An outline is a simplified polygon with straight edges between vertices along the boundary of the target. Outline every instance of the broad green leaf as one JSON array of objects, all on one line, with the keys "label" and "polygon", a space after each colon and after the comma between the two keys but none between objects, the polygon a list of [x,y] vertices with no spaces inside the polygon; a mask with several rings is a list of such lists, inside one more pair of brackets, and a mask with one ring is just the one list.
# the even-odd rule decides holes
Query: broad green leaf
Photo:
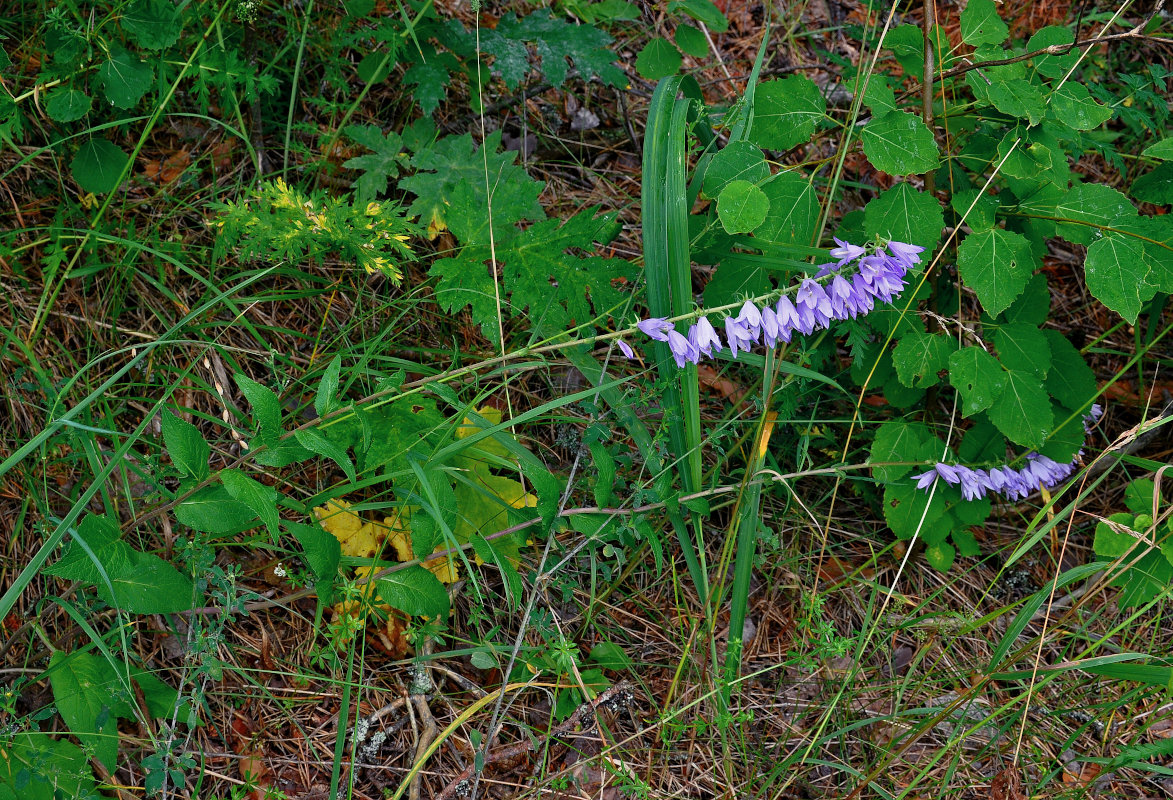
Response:
[{"label": "broad green leaf", "polygon": [[424,51],[430,51],[426,60],[416,63],[406,70],[403,76],[404,85],[414,87],[412,95],[425,115],[430,115],[447,98],[447,89],[453,73],[461,70],[461,64],[452,54],[445,51],[439,53],[429,46],[423,46]]},{"label": "broad green leaf", "polygon": [[755,238],[778,244],[794,244],[810,246],[815,235],[819,217],[819,197],[808,179],[799,171],[787,171],[777,175],[761,187],[769,203],[766,218],[754,233]]},{"label": "broad green leaf", "polygon": [[968,346],[954,352],[949,356],[949,381],[961,396],[963,401],[962,414],[967,417],[990,408],[1001,393],[1006,381],[1005,373],[998,361],[981,347],[975,346]]},{"label": "broad green leaf", "polygon": [[640,51],[636,60],[636,69],[642,77],[648,80],[656,80],[676,74],[682,66],[682,58],[680,52],[667,40],[661,37],[655,37],[648,41]]},{"label": "broad green leaf", "polygon": [[352,483],[358,482],[354,465],[346,452],[315,428],[306,428],[295,431],[295,439],[301,446],[318,455],[328,458],[336,463]]},{"label": "broad green leaf", "polygon": [[627,0],[600,0],[587,5],[575,4],[572,13],[584,22],[590,24],[626,20],[638,20],[640,16],[640,8]]},{"label": "broad green leaf", "polygon": [[522,598],[522,581],[513,562],[517,560],[516,548],[509,543],[510,537],[490,541],[478,533],[471,537],[475,553],[485,562],[497,566],[501,573],[507,600],[512,608],[519,608]]},{"label": "broad green leaf", "polygon": [[1000,326],[995,333],[995,343],[998,354],[998,359],[1007,370],[1032,374],[1041,379],[1046,377],[1051,366],[1051,353],[1048,338],[1039,328],[1033,325],[1018,323],[1011,323]]},{"label": "broad green leaf", "polygon": [[[152,719],[169,719],[175,711],[176,703],[179,697],[178,691],[159,678],[150,670],[131,665],[130,673],[135,683],[139,685],[149,714]],[[189,703],[182,703],[179,720],[185,721],[187,716],[182,709],[191,710]]]},{"label": "broad green leaf", "polygon": [[985,44],[997,45],[1005,41],[1009,33],[1007,25],[1000,18],[993,0],[969,0],[960,16],[962,40],[967,44],[977,46]]},{"label": "broad green leaf", "polygon": [[[1018,197],[1027,198],[1045,188],[1065,191],[1070,179],[1070,172],[1067,151],[1043,132],[1043,125],[1032,128],[1018,126],[1008,131],[996,147],[996,163],[1001,163],[1001,175],[1007,179],[1007,185]],[[1047,216],[1053,216],[1053,205],[1047,209]]]},{"label": "broad green leaf", "polygon": [[716,154],[709,163],[704,174],[703,186],[704,194],[711,198],[717,197],[728,184],[735,180],[744,180],[756,185],[770,176],[770,169],[760,148],[746,141],[736,141],[730,143]]},{"label": "broad green leaf", "polygon": [[957,263],[959,272],[966,285],[975,291],[985,310],[995,316],[1008,308],[1023,290],[1030,278],[1036,265],[1028,240],[1020,234],[995,228],[969,234],[958,249]]},{"label": "broad green leaf", "polygon": [[1085,272],[1087,288],[1096,299],[1131,323],[1135,323],[1143,303],[1153,296],[1156,288],[1147,282],[1149,272],[1142,243],[1134,237],[1118,233],[1112,233],[1097,240],[1088,248],[1085,263]]},{"label": "broad green leaf", "polygon": [[627,86],[627,77],[615,63],[616,56],[612,46],[612,37],[594,26],[575,24],[542,8],[519,17],[513,11],[503,15],[494,28],[482,28],[480,32],[481,51],[494,56],[493,71],[501,76],[509,89],[516,89],[530,72],[530,47],[534,48],[540,60],[543,77],[556,89],[564,83],[572,62],[582,80],[587,81],[596,76],[605,84],[617,88]]},{"label": "broad green leaf", "polygon": [[422,566],[416,565],[390,574],[376,581],[380,599],[392,607],[412,616],[425,616],[442,620],[447,617],[449,608],[449,596],[443,584],[431,571]]},{"label": "broad green leaf", "polygon": [[676,29],[674,37],[676,45],[680,50],[696,59],[707,57],[709,50],[709,45],[704,33],[691,25],[679,24]]},{"label": "broad green leaf", "polygon": [[[1156,485],[1154,480],[1146,478],[1141,478],[1129,482],[1126,486],[1124,492],[1124,501],[1127,508],[1135,514],[1140,515],[1152,515],[1154,497],[1156,490]],[[1160,502],[1157,507],[1160,514],[1161,507]]]},{"label": "broad green leaf", "polygon": [[92,105],[92,98],[84,92],[64,86],[60,86],[49,93],[45,100],[45,109],[50,118],[59,123],[68,123],[84,117],[89,111]]},{"label": "broad green leaf", "polygon": [[1173,162],[1163,162],[1149,172],[1138,177],[1134,180],[1129,190],[1131,195],[1139,201],[1152,203],[1156,205],[1168,205],[1173,204]]},{"label": "broad green leaf", "polygon": [[938,571],[947,573],[953,564],[956,552],[953,546],[947,542],[943,541],[939,541],[929,545],[925,549],[925,557],[927,562]]},{"label": "broad green leaf", "polygon": [[1056,228],[1058,234],[1072,243],[1090,245],[1102,236],[1112,232],[1114,223],[1137,217],[1137,211],[1129,199],[1122,193],[1108,186],[1093,183],[1076,185],[1056,202],[1053,212],[1059,221]]},{"label": "broad green leaf", "polygon": [[[998,110],[1010,116],[1027,120],[1030,125],[1036,125],[1043,119],[1047,108],[1042,90],[1037,86],[1024,79],[1014,79],[1007,81],[993,83],[985,86],[985,93],[992,105]],[[980,77],[973,80],[979,81]]]},{"label": "broad green leaf", "polygon": [[1097,390],[1097,381],[1094,373],[1079,352],[1061,332],[1049,328],[1042,331],[1047,340],[1051,356],[1051,367],[1047,374],[1046,387],[1049,393],[1062,404],[1072,409],[1083,409],[1095,397]]},{"label": "broad green leaf", "polygon": [[981,464],[992,464],[1001,465],[1006,459],[1006,439],[993,424],[979,420],[963,434],[961,441],[958,447],[958,455],[960,463],[976,465]]},{"label": "broad green leaf", "polygon": [[210,456],[210,447],[196,427],[165,410],[161,415],[163,435],[168,454],[177,468],[186,475],[201,481],[209,476],[208,460]]},{"label": "broad green leaf", "polygon": [[868,82],[863,101],[877,119],[897,109],[897,105],[894,92],[886,77],[877,74],[872,76]]},{"label": "broad green leaf", "polygon": [[919,245],[931,253],[936,247],[944,226],[944,215],[939,202],[930,194],[916,190],[907,183],[899,183],[869,202],[865,208],[865,229],[869,235]]},{"label": "broad green leaf", "polygon": [[926,388],[936,385],[939,381],[939,372],[948,369],[951,354],[957,351],[957,341],[949,335],[914,332],[902,337],[893,351],[893,363],[900,381],[905,387]]},{"label": "broad green leaf", "polygon": [[[951,537],[956,547],[957,553],[962,557],[971,558],[981,555],[981,548],[972,532],[964,529],[954,529],[951,533]],[[959,504],[958,510],[978,507],[980,503],[975,501]],[[987,513],[981,520],[972,524],[979,525],[984,524]],[[989,497],[983,499],[989,502]]]},{"label": "broad green leaf", "polygon": [[386,80],[390,73],[390,67],[394,62],[387,52],[381,48],[377,48],[365,54],[355,68],[355,74],[360,81],[365,84],[377,84]]},{"label": "broad green leaf", "polygon": [[1008,371],[1005,389],[987,412],[991,421],[1010,441],[1023,447],[1036,448],[1042,444],[1050,433],[1054,423],[1050,399],[1039,378],[1031,373]]},{"label": "broad green leaf", "polygon": [[746,180],[735,180],[726,185],[717,198],[717,213],[724,229],[731,234],[750,233],[762,224],[771,205],[764,192],[756,186]]},{"label": "broad green leaf", "polygon": [[279,517],[277,509],[277,493],[272,487],[266,486],[251,478],[238,469],[231,468],[221,471],[220,476],[225,488],[232,497],[246,506],[256,514],[266,526],[274,542],[280,537],[279,527]]},{"label": "broad green leaf", "polygon": [[[740,259],[730,253],[720,264],[713,277],[705,286],[703,294],[705,306],[717,306],[728,302],[728,298],[742,296],[757,296],[773,290],[766,267],[762,262]],[[755,238],[761,238],[761,227],[755,234]]]},{"label": "broad green leaf", "polygon": [[667,10],[670,15],[680,10],[696,21],[702,23],[715,33],[724,33],[729,28],[729,21],[712,0],[671,0]]},{"label": "broad green leaf", "polygon": [[91,138],[82,144],[71,163],[71,171],[79,186],[86,192],[97,194],[103,194],[114,190],[119,184],[120,177],[129,161],[129,156],[110,141],[100,138]]},{"label": "broad green leaf", "polygon": [[786,78],[764,81],[756,89],[754,99],[754,116],[749,139],[764,149],[787,150],[810,139],[817,126],[825,117],[826,101],[818,87],[805,76],[795,75]]},{"label": "broad green leaf", "polygon": [[103,797],[97,790],[89,760],[81,748],[64,738],[53,739],[48,734],[34,730],[14,732],[8,741],[3,756],[0,760],[0,798],[7,800],[58,800],[62,798],[94,800]]},{"label": "broad green leaf", "polygon": [[594,645],[589,654],[589,660],[603,668],[619,672],[633,668],[633,662],[620,645],[610,641],[604,641]]},{"label": "broad green leaf", "polygon": [[108,100],[117,108],[127,110],[137,104],[153,83],[154,71],[150,66],[119,45],[112,45],[110,49],[110,58],[98,70],[98,79]]},{"label": "broad green leaf", "polygon": [[603,508],[610,508],[614,502],[614,491],[616,472],[616,465],[615,460],[606,446],[598,442],[592,442],[587,446],[591,455],[591,460],[595,467],[597,475],[593,488],[593,493],[596,506]]},{"label": "broad green leaf", "polygon": [[953,209],[973,231],[983,231],[993,228],[996,222],[995,214],[999,206],[999,202],[997,196],[982,193],[980,189],[966,189],[954,193],[951,199],[951,205]]},{"label": "broad green leaf", "polygon": [[251,405],[257,430],[257,437],[266,444],[272,445],[278,441],[282,432],[281,427],[281,406],[279,398],[272,390],[241,373],[235,373],[234,379],[239,389]]},{"label": "broad green leaf", "polygon": [[1092,98],[1086,86],[1078,83],[1069,82],[1054,90],[1051,96],[1050,105],[1056,119],[1062,124],[1076,130],[1091,130],[1097,128],[1112,117],[1113,110]]},{"label": "broad green leaf", "polygon": [[923,538],[930,533],[945,513],[946,505],[944,494],[939,485],[936,491],[932,492],[919,490],[911,479],[889,484],[885,487],[883,507],[885,519],[889,527],[898,539],[909,540],[916,534]]},{"label": "broad green leaf", "polygon": [[169,0],[136,0],[122,17],[122,25],[134,38],[142,48],[154,50],[161,50],[171,46],[177,41],[182,31],[182,19],[174,3]]},{"label": "broad green leaf", "polygon": [[[903,24],[892,27],[883,41],[885,47],[891,49],[895,57],[901,66],[906,76],[911,76],[919,80],[923,77],[925,52],[923,34],[919,25],[909,24]],[[873,73],[873,80],[877,77]]]},{"label": "broad green leaf", "polygon": [[50,656],[49,675],[55,705],[71,731],[85,746],[93,747],[96,756],[108,770],[113,771],[117,766],[118,741],[117,716],[132,717],[133,713],[125,698],[130,689],[121,685],[118,676],[104,658],[82,651],[72,653],[56,650]]},{"label": "broad green leaf", "polygon": [[103,582],[97,584],[98,595],[108,604],[133,614],[161,614],[174,613],[191,609],[199,598],[190,579],[165,560],[157,556],[132,550],[130,566],[123,573],[111,575],[113,594]]},{"label": "broad green leaf", "polygon": [[861,135],[864,151],[871,164],[880,170],[895,175],[904,175],[927,172],[940,165],[938,149],[932,133],[922,120],[910,112],[895,110],[874,119],[864,127]]},{"label": "broad green leaf", "polygon": [[339,387],[339,378],[341,366],[341,355],[336,355],[327,366],[319,383],[315,398],[314,407],[319,417],[325,416],[335,410],[339,405],[337,398]]},{"label": "broad green leaf", "polygon": [[1146,157],[1164,160],[1173,160],[1173,137],[1160,140],[1146,147],[1141,154]]},{"label": "broad green leaf", "polygon": [[1052,459],[1058,463],[1070,463],[1084,445],[1086,438],[1082,423],[1082,415],[1074,412],[1056,403],[1052,403],[1052,412],[1055,423],[1055,428],[1038,450],[1039,453]]},{"label": "broad green leaf", "polygon": [[43,569],[44,574],[94,585],[104,582],[103,570],[107,577],[124,573],[132,563],[132,548],[121,540],[121,531],[116,523],[105,515],[87,514],[79,523],[70,543],[59,560]]},{"label": "broad green leaf", "polygon": [[397,133],[391,132],[384,135],[379,127],[374,125],[350,125],[342,130],[351,139],[372,152],[368,154],[351,158],[342,164],[344,168],[359,170],[364,172],[355,183],[355,197],[360,203],[373,200],[387,189],[388,179],[398,177],[402,169],[408,162],[402,139]]},{"label": "broad green leaf", "polygon": [[215,534],[228,534],[240,532],[252,526],[256,516],[248,507],[232,498],[222,485],[205,486],[182,501],[175,509],[176,518],[180,523],[198,531]]},{"label": "broad green leaf", "polygon": [[944,452],[944,445],[926,424],[918,422],[891,421],[880,425],[870,450],[869,462],[875,464],[886,462],[910,462],[905,464],[878,465],[872,467],[874,477],[881,483],[893,483],[923,465],[934,463],[941,459]]},{"label": "broad green leaf", "polygon": [[302,548],[305,561],[319,581],[332,580],[337,573],[341,555],[341,545],[339,539],[317,525],[310,525],[286,521],[284,525],[297,540]]},{"label": "broad green leaf", "polygon": [[[1033,61],[1035,68],[1039,74],[1049,78],[1062,78],[1078,62],[1079,52],[1073,49],[1067,53],[1056,55],[1044,55],[1036,57]],[[1074,43],[1074,35],[1068,27],[1048,26],[1039,30],[1031,36],[1026,48],[1027,52],[1032,52],[1056,45],[1069,45]]]},{"label": "broad green leaf", "polygon": [[1051,297],[1046,276],[1041,273],[1035,273],[1030,278],[1025,288],[1015,301],[1000,315],[1003,322],[1015,322],[1029,324],[1036,326],[1042,325],[1049,316]]}]

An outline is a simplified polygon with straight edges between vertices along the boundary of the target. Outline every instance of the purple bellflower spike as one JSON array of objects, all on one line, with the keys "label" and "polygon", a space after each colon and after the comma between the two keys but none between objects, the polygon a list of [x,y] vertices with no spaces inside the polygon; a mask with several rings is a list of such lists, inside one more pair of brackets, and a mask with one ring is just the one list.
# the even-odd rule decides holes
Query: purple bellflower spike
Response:
[{"label": "purple bellflower spike", "polygon": [[918,246],[891,240],[888,244],[888,251],[903,265],[909,269],[921,261],[919,253],[923,252],[925,248]]},{"label": "purple bellflower spike", "polygon": [[862,273],[856,273],[852,279],[852,284],[856,294],[857,299],[858,313],[865,314],[871,311],[874,307],[875,297],[872,292],[872,288]]},{"label": "purple bellflower spike", "polygon": [[706,316],[701,316],[694,327],[696,331],[696,344],[700,352],[706,357],[711,357],[714,352],[720,352],[723,348],[721,340],[717,332]]},{"label": "purple bellflower spike", "polygon": [[796,305],[801,306],[805,305],[816,313],[816,318],[824,323],[832,318],[832,301],[820,283],[807,277],[801,284],[796,294]]},{"label": "purple bellflower spike", "polygon": [[958,465],[956,471],[960,479],[961,490],[963,497],[967,500],[976,500],[985,495],[987,489],[984,485],[984,476],[978,471],[973,470],[967,467]]},{"label": "purple bellflower spike", "polygon": [[839,260],[837,266],[841,267],[853,260],[861,256],[866,252],[864,247],[851,244],[835,237],[834,240],[838,246],[830,251],[831,257]]},{"label": "purple bellflower spike", "polygon": [[637,326],[645,335],[657,341],[668,342],[668,331],[672,330],[673,326],[664,318],[650,318],[637,323]]},{"label": "purple bellflower spike", "polygon": [[635,353],[631,346],[622,339],[617,339],[616,343],[619,349],[626,358],[631,359],[635,359]]},{"label": "purple bellflower spike", "polygon": [[840,320],[856,316],[858,310],[854,290],[850,282],[841,275],[836,275],[828,287],[827,292],[831,302],[832,316]]},{"label": "purple bellflower spike", "polygon": [[684,336],[672,328],[667,334],[669,347],[678,367],[683,368],[686,363],[698,363],[700,356],[699,350]]}]

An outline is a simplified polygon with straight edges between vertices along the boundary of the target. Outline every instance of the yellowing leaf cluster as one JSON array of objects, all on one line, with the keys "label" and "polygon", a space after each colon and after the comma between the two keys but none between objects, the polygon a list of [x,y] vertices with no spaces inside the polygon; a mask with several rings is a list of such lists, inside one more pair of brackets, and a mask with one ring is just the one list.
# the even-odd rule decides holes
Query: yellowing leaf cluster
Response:
[{"label": "yellowing leaf cluster", "polygon": [[[410,535],[410,509],[398,509],[393,516],[385,517],[382,524],[371,521],[365,521],[351,509],[351,504],[344,500],[329,500],[326,506],[315,508],[315,515],[324,529],[340,541],[342,555],[359,558],[373,558],[380,554],[385,545],[390,545],[397,559],[402,562],[414,559]],[[447,555],[427,560],[423,565],[430,570],[444,583],[451,584],[460,578],[452,555]],[[371,567],[358,567],[355,574],[361,578],[370,573]],[[437,545],[436,550],[446,550],[446,544],[442,542]]]}]

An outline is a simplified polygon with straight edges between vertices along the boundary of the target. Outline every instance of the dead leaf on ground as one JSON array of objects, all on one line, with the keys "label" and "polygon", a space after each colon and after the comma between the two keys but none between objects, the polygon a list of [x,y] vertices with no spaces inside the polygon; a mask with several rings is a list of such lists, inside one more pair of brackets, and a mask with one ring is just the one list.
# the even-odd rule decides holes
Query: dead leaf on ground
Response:
[{"label": "dead leaf on ground", "polygon": [[1027,800],[1027,796],[1022,787],[1021,778],[1017,766],[1012,765],[999,772],[994,778],[991,784],[989,795],[990,800]]}]

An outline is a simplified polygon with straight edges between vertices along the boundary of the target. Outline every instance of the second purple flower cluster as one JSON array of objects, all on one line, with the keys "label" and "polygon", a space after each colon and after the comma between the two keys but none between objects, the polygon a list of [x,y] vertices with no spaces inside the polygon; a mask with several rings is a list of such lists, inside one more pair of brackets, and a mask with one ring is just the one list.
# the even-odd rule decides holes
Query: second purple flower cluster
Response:
[{"label": "second purple flower cluster", "polygon": [[[1006,465],[989,469],[974,469],[961,465],[938,463],[931,469],[912,478],[920,489],[927,490],[938,480],[944,480],[947,484],[960,486],[963,497],[967,500],[980,499],[990,492],[996,492],[1011,500],[1025,499],[1041,488],[1049,489],[1070,477],[1083,453],[1081,449],[1070,463],[1061,463],[1035,452],[1026,455],[1026,465],[1016,470]],[[1085,433],[1090,432],[1090,426],[1100,419],[1102,408],[1097,404],[1093,404],[1084,419]]]},{"label": "second purple flower cluster", "polygon": [[[793,301],[785,294],[772,306],[759,307],[747,299],[736,317],[728,316],[723,321],[724,339],[706,316],[701,316],[683,335],[666,318],[652,318],[638,322],[637,327],[651,339],[667,343],[678,366],[698,362],[728,347],[732,358],[740,351],[747,351],[757,342],[773,348],[779,341],[789,342],[796,331],[805,335],[829,326],[832,321],[852,318],[872,311],[876,302],[888,303],[906,287],[905,275],[920,259],[922,247],[893,241],[869,254],[867,248],[836,239],[837,247],[829,252],[838,261],[822,265],[814,278],[805,278],[798,286]],[[858,260],[858,269],[850,278],[839,272],[843,267]],[[620,339],[618,347],[629,358],[635,357],[632,348]],[[835,275],[824,287],[817,279]]]}]

